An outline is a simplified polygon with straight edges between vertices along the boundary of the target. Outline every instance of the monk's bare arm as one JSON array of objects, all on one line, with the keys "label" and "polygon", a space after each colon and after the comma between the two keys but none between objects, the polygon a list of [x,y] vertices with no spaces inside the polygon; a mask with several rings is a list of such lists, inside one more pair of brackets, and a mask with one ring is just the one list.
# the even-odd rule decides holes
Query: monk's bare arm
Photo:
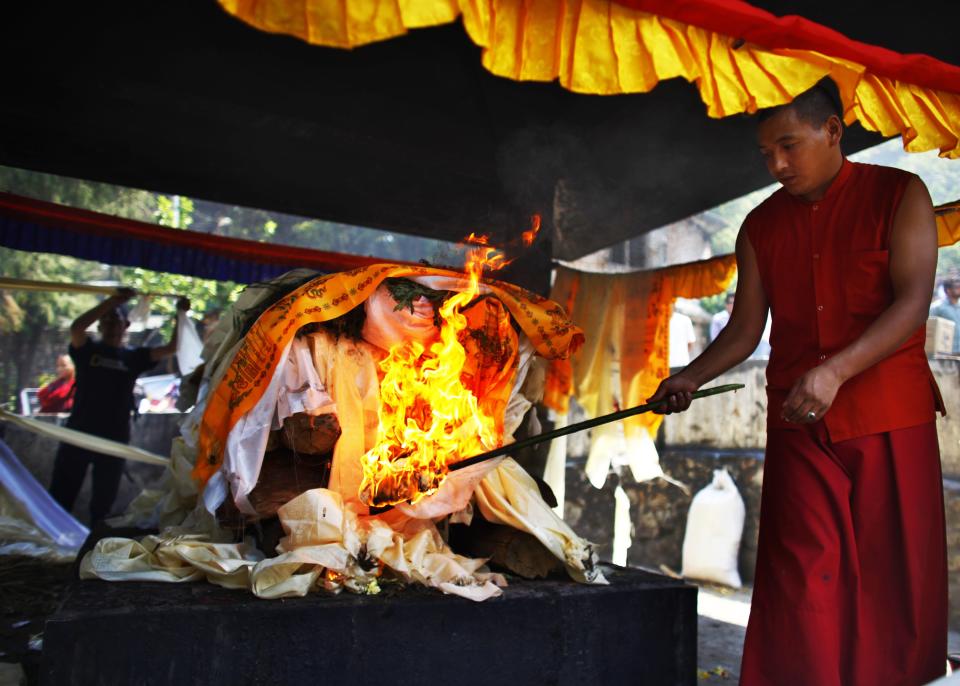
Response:
[{"label": "monk's bare arm", "polygon": [[736,248],[738,271],[738,281],[733,309],[728,323],[705,351],[685,368],[662,382],[656,393],[649,400],[653,402],[667,398],[667,412],[682,411],[689,406],[691,393],[701,386],[748,357],[756,348],[765,327],[768,311],[768,303],[761,282],[756,257],[745,230],[741,230],[738,236]]},{"label": "monk's bare arm", "polygon": [[813,369],[798,380],[784,404],[782,416],[789,421],[804,421],[807,413],[812,412],[819,418],[829,409],[841,384],[893,353],[926,321],[934,285],[937,257],[937,233],[931,199],[924,184],[918,179],[912,179],[906,188],[891,229],[889,252],[889,270],[894,296],[893,302],[858,339],[823,364]]}]

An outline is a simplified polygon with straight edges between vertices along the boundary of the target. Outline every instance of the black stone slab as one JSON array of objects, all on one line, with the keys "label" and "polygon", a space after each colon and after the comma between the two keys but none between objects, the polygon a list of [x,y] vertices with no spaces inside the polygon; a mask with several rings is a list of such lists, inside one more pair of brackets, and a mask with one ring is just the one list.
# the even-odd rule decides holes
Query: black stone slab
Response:
[{"label": "black stone slab", "polygon": [[694,684],[696,680],[696,588],[663,576],[635,569],[605,568],[610,586],[586,586],[563,580],[531,581],[512,580],[502,597],[478,603],[419,587],[389,587],[378,596],[315,594],[305,598],[261,601],[244,591],[231,591],[204,583],[191,584],[75,582],[57,612],[46,622],[41,671],[41,684],[344,684],[577,684]]}]

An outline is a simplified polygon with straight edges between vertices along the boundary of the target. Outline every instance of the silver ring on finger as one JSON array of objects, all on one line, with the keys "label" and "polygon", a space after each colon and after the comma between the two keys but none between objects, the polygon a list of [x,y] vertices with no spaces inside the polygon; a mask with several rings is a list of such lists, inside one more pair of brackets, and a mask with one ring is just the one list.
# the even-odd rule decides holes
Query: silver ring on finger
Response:
[{"label": "silver ring on finger", "polygon": [[806,415],[807,420],[812,422],[816,420],[817,416],[815,412],[813,411],[808,411]]}]

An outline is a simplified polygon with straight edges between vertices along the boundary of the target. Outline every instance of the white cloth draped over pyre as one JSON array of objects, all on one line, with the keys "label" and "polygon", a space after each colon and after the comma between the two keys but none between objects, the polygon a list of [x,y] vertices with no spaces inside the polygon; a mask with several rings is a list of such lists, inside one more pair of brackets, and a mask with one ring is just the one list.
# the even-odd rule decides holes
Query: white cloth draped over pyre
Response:
[{"label": "white cloth draped over pyre", "polygon": [[[480,443],[465,418],[453,429],[433,433],[445,440],[452,435],[471,440],[475,453],[509,442],[543,387],[542,356],[565,356],[583,337],[556,304],[499,281],[471,285],[463,274],[426,268],[381,265],[313,280],[307,272],[295,272],[245,290],[230,317],[224,317],[204,349],[205,366],[191,379],[198,387],[196,405],[181,427],[182,436],[175,441],[165,491],[141,494],[126,517],[126,524],[160,524],[161,534],[141,540],[103,539],[83,560],[80,573],[86,578],[183,581],[203,578],[225,586],[249,588],[260,597],[298,596],[319,588],[374,593],[387,578],[419,583],[478,601],[497,595],[506,580],[486,569],[486,559],[456,554],[436,525],[477,521],[529,534],[579,582],[604,583],[591,548],[550,509],[534,480],[509,456],[447,474],[443,464],[474,454],[441,455],[428,480],[396,477],[392,501],[378,501],[370,487],[370,458],[383,443],[388,406],[380,393],[398,343],[421,345],[410,354],[420,369],[443,341],[459,349],[461,371],[453,382],[462,384],[489,421]],[[266,557],[250,540],[234,542],[257,521],[276,514],[284,530],[274,557]],[[401,412],[398,422],[414,428],[419,443],[443,414],[436,406],[421,404]],[[464,327],[457,336],[444,336],[443,307],[466,292],[455,312]],[[386,471],[399,469],[411,449],[408,445]],[[386,512],[366,504],[398,503]]]}]

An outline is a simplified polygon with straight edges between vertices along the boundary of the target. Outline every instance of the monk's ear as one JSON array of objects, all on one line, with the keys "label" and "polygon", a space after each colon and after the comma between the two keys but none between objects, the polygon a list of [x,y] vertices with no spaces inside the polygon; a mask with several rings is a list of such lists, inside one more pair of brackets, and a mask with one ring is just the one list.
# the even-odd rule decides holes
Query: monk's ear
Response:
[{"label": "monk's ear", "polygon": [[839,145],[843,134],[843,125],[840,119],[837,115],[832,115],[825,121],[824,126],[828,135],[828,139],[831,145]]}]

